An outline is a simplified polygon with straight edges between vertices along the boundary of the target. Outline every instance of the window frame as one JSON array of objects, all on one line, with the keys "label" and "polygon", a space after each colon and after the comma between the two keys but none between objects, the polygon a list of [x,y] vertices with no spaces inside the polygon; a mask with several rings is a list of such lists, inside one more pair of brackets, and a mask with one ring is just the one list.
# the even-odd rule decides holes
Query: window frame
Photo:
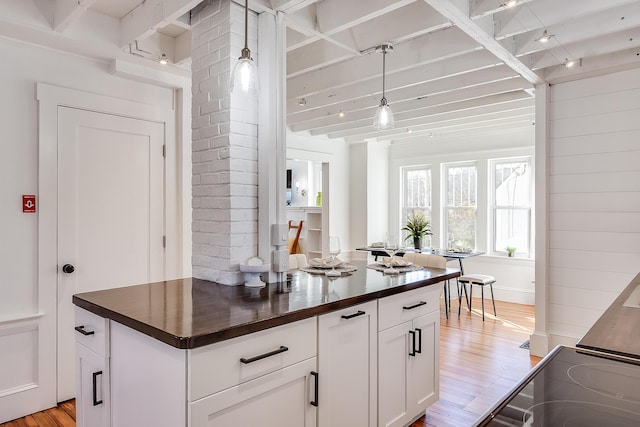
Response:
[{"label": "window frame", "polygon": [[[528,222],[526,240],[527,238],[527,245],[526,249],[516,248],[515,256],[523,258],[531,258],[533,244],[532,240],[534,193],[534,186],[533,159],[530,154],[525,156],[505,157],[489,159],[488,163],[489,175],[489,181],[488,185],[489,193],[489,207],[490,213],[488,250],[491,255],[500,256],[505,256],[508,251],[497,249],[497,233],[498,229],[497,222],[497,214],[498,210],[526,211],[526,217]],[[529,205],[502,205],[498,206],[496,202],[496,185],[495,180],[496,166],[500,164],[518,163],[525,161],[530,172],[529,187]]]},{"label": "window frame", "polygon": [[[427,218],[433,229],[433,221],[434,191],[433,166],[429,164],[420,164],[401,167],[402,202],[400,212],[400,229],[404,227],[406,224],[407,217],[410,211],[421,210],[428,209],[429,214]],[[420,206],[408,207],[408,173],[414,171],[420,171],[422,170],[427,171],[429,183],[428,206]],[[399,242],[405,242],[406,232],[401,232]]]},{"label": "window frame", "polygon": [[[442,247],[445,249],[450,249],[451,244],[449,240],[450,233],[449,220],[449,211],[456,209],[467,209],[472,208],[474,212],[473,245],[472,250],[477,251],[479,246],[478,233],[479,226],[478,221],[478,216],[480,204],[479,195],[479,181],[480,167],[478,159],[459,162],[442,162],[441,177],[443,190],[441,199],[442,215],[441,226],[443,231],[442,238]],[[449,180],[449,168],[472,167],[475,169],[475,186],[474,190],[475,200],[475,204],[473,207],[469,206],[451,206],[448,202]]]}]

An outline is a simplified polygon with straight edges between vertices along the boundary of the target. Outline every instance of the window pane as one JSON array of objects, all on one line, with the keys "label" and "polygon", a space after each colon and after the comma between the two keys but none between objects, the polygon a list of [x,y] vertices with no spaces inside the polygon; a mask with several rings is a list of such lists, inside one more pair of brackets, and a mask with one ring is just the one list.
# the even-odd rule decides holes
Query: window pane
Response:
[{"label": "window pane", "polygon": [[431,207],[431,170],[421,169],[423,170],[408,170],[406,174],[406,196],[407,198],[405,206],[408,208],[415,207]]},{"label": "window pane", "polygon": [[495,202],[496,206],[530,206],[530,168],[527,161],[518,161],[520,162],[500,163],[496,164],[494,172],[495,174]]},{"label": "window pane", "polygon": [[497,208],[495,212],[495,244],[494,251],[504,251],[507,246],[515,247],[518,252],[529,253],[529,247],[530,209],[519,209]]},{"label": "window pane", "polygon": [[476,166],[460,166],[458,167],[451,167],[447,168],[447,206],[476,206]]},{"label": "window pane", "polygon": [[447,214],[447,225],[448,235],[447,248],[452,248],[475,249],[476,223],[476,212],[475,208],[449,208]]}]

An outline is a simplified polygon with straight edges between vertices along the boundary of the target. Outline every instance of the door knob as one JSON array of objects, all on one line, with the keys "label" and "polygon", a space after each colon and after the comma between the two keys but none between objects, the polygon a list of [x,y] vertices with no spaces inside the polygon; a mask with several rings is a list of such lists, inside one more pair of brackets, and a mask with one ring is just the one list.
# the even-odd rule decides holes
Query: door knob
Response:
[{"label": "door knob", "polygon": [[62,271],[65,273],[69,274],[74,272],[75,270],[74,266],[70,264],[66,264],[62,267]]}]

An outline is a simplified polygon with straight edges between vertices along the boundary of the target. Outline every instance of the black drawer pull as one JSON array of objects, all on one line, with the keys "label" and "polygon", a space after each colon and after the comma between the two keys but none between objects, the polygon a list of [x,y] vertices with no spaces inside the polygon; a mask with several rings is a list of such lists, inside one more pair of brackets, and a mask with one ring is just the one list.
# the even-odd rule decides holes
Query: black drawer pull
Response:
[{"label": "black drawer pull", "polygon": [[249,358],[241,358],[240,361],[245,364],[248,364],[268,357],[288,351],[288,347],[284,346],[280,346],[280,348],[276,350],[253,357]]},{"label": "black drawer pull", "polygon": [[418,334],[418,336],[417,340],[418,344],[417,348],[413,347],[415,348],[415,353],[421,353],[422,341],[422,336],[421,332],[422,332],[420,328],[415,328]]},{"label": "black drawer pull", "polygon": [[415,331],[411,330],[409,333],[411,337],[411,342],[410,344],[412,348],[410,352],[409,351],[409,356],[411,356],[415,357],[416,355],[416,338]]},{"label": "black drawer pull", "polygon": [[427,305],[427,302],[423,301],[420,301],[420,302],[414,305],[410,306],[403,306],[403,309],[406,310],[411,310],[417,308],[421,306]]},{"label": "black drawer pull", "polygon": [[360,310],[355,313],[350,315],[342,315],[341,318],[345,319],[349,319],[363,315],[367,314],[363,311]]},{"label": "black drawer pull", "polygon": [[92,374],[93,376],[93,402],[93,406],[96,406],[101,404],[104,402],[101,400],[97,400],[97,377],[98,375],[102,375],[102,371],[97,371]]},{"label": "black drawer pull", "polygon": [[314,377],[315,381],[314,388],[314,398],[315,399],[310,402],[311,405],[317,407],[318,405],[319,385],[319,376],[318,372],[313,371],[312,370],[310,374]]},{"label": "black drawer pull", "polygon": [[87,331],[84,329],[84,325],[82,325],[74,328],[78,333],[79,331],[82,335],[89,336],[87,335],[92,335],[96,332],[92,331]]}]

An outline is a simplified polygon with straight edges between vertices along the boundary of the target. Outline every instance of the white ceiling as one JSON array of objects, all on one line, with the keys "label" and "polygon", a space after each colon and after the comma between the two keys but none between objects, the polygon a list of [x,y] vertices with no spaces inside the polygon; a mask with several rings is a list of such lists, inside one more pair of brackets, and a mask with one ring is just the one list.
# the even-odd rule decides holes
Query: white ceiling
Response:
[{"label": "white ceiling", "polygon": [[[389,139],[398,142],[423,140],[430,137],[496,132],[533,125],[534,116],[534,88],[536,84],[560,82],[640,66],[640,0],[519,0],[514,7],[507,7],[504,0],[249,0],[250,8],[259,12],[284,11],[288,28],[287,70],[288,74],[287,98],[288,125],[291,130],[355,141],[367,138]],[[189,11],[200,2],[195,0],[3,0],[0,4],[0,36],[11,37],[95,57],[132,61],[147,67],[159,68],[155,60],[163,51],[173,60],[167,71],[188,76],[190,61]],[[386,97],[395,115],[396,126],[393,130],[377,131],[372,126],[372,118],[382,95],[382,55],[375,52],[375,46],[390,42],[395,49],[387,55]],[[553,36],[546,44],[536,40],[545,30]],[[569,58],[579,62],[570,69],[564,65]]]}]

